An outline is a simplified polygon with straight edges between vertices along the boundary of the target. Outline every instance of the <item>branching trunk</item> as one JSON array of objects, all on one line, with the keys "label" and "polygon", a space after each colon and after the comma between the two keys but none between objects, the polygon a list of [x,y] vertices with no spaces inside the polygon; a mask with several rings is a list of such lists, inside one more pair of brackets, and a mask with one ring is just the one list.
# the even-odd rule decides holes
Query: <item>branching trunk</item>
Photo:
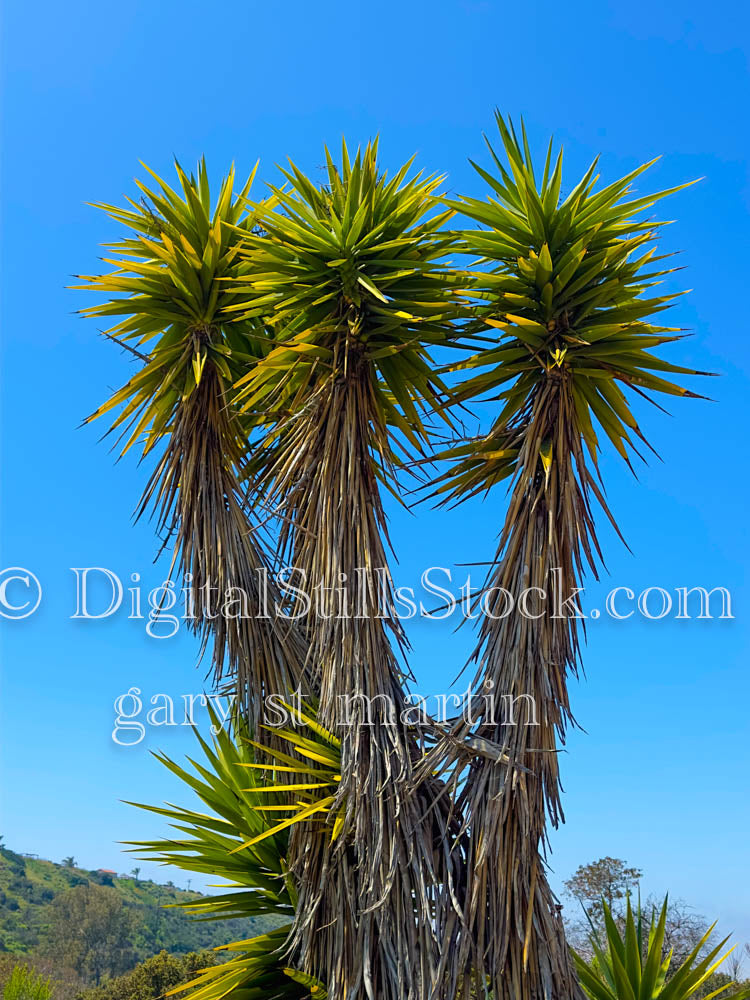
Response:
[{"label": "branching trunk", "polygon": [[[571,718],[567,687],[568,674],[577,670],[579,651],[578,623],[570,597],[580,581],[584,562],[593,568],[597,550],[588,495],[597,488],[587,468],[570,410],[573,405],[565,375],[556,372],[539,388],[528,415],[511,434],[513,446],[520,448],[517,474],[494,568],[487,580],[482,599],[486,602],[475,656],[479,664],[470,711],[457,736],[479,736],[501,747],[507,759],[498,762],[478,757],[471,766],[459,802],[471,828],[465,917],[472,932],[461,939],[460,962],[471,962],[490,982],[495,1000],[562,1000],[579,994],[557,901],[545,877],[546,821],[554,827],[563,819],[557,754]],[[524,592],[529,596],[522,609],[518,600]],[[512,595],[515,606],[510,612],[507,594]]]},{"label": "branching trunk", "polygon": [[[370,371],[349,355],[344,374],[320,388],[316,405],[285,428],[284,467],[276,486],[285,490],[286,539],[293,554],[293,566],[304,573],[308,587],[328,597],[308,618],[309,662],[320,695],[319,720],[342,738],[342,774],[337,803],[343,823],[332,844],[329,831],[312,835],[308,826],[294,834],[292,865],[300,887],[293,949],[305,971],[325,979],[331,1000],[351,1000],[361,997],[383,1000],[421,1000],[432,995],[441,956],[441,941],[433,919],[435,897],[446,866],[444,804],[434,804],[435,783],[415,793],[413,767],[422,754],[414,731],[403,724],[405,678],[394,651],[406,645],[399,621],[389,616],[391,585],[387,574],[386,531],[372,451],[372,440],[382,433],[370,395]],[[341,591],[346,591],[346,608],[341,605]]]},{"label": "branching trunk", "polygon": [[224,680],[254,730],[261,719],[264,696],[295,690],[302,681],[306,645],[296,626],[274,616],[274,604],[281,600],[269,560],[258,535],[256,519],[243,501],[236,473],[241,457],[221,376],[209,359],[193,392],[177,406],[173,429],[162,456],[152,474],[141,502],[141,513],[152,503],[156,509],[158,526],[174,544],[174,559],[192,593],[190,626],[201,637],[202,651],[212,639],[213,664],[216,681]]}]

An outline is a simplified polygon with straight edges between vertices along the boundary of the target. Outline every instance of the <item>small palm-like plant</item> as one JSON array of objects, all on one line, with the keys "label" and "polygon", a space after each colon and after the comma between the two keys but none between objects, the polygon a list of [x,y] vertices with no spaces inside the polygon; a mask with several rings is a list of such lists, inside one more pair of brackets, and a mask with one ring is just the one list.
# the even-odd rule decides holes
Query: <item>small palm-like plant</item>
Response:
[{"label": "small palm-like plant", "polygon": [[[708,947],[715,925],[711,926],[678,968],[671,968],[672,953],[663,953],[668,904],[666,898],[657,921],[654,911],[646,936],[640,901],[634,914],[628,898],[623,930],[619,928],[607,904],[603,901],[605,940],[595,931],[589,936],[594,955],[590,962],[574,952],[574,960],[581,985],[589,1000],[688,1000],[700,990],[734,949],[720,955],[729,938]],[[748,1000],[750,988],[732,989],[735,984],[729,983],[705,995],[704,1000],[722,996],[726,1000]]]},{"label": "small palm-like plant", "polygon": [[[320,793],[337,783],[340,765],[337,739],[315,721],[313,708],[287,705],[291,727],[276,730],[275,748],[269,749],[247,737],[247,726],[236,716],[233,734],[222,728],[215,714],[211,713],[214,736],[211,744],[197,735],[204,761],[190,760],[192,771],[157,753],[156,758],[196,794],[209,812],[169,805],[161,807],[135,804],[169,819],[177,835],[161,840],[131,843],[132,850],[140,856],[191,871],[225,878],[225,892],[176,905],[203,919],[275,917],[281,926],[256,938],[233,942],[217,950],[229,952],[231,960],[201,971],[195,979],[171,992],[178,993],[195,988],[200,1000],[217,1000],[232,991],[250,1000],[263,1000],[274,995],[280,998],[325,997],[325,990],[317,980],[289,967],[284,954],[296,903],[296,892],[288,868],[289,831],[294,822],[317,820],[329,826],[329,835],[335,835],[335,822],[328,810],[333,798]],[[277,811],[292,814],[278,824],[273,818]],[[293,782],[276,783],[280,772],[293,777]],[[276,748],[286,744],[288,753]]]},{"label": "small palm-like plant", "polygon": [[289,928],[283,927],[248,940],[233,942],[216,950],[232,956],[228,961],[201,971],[194,979],[170,991],[167,996],[189,992],[192,1000],[219,1000],[227,996],[245,1000],[325,1000],[327,994],[325,988],[318,980],[284,964],[283,953]]}]

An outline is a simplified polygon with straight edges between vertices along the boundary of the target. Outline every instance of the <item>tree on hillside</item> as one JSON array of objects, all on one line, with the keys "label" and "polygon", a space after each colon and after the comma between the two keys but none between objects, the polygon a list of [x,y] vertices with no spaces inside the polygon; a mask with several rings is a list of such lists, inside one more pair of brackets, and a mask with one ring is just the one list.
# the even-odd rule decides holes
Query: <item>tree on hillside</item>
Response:
[{"label": "tree on hillside", "polygon": [[[591,957],[590,935],[593,927],[600,934],[603,930],[603,904],[606,904],[618,925],[624,926],[626,901],[629,896],[640,895],[640,883],[643,873],[640,869],[629,866],[621,859],[608,856],[580,866],[572,876],[564,882],[565,893],[579,904],[564,914],[568,940],[580,954]],[[667,903],[664,930],[664,944],[667,952],[672,951],[676,969],[695,948],[708,929],[709,921],[681,899],[670,899]],[[641,916],[645,933],[662,908],[662,900],[649,896],[643,900]]]},{"label": "tree on hillside", "polygon": [[734,949],[728,947],[729,937],[716,940],[715,924],[707,928],[695,945],[681,960],[666,941],[667,899],[663,899],[658,909],[654,906],[650,922],[644,927],[642,904],[640,898],[633,907],[628,894],[623,912],[617,918],[603,901],[604,926],[599,930],[592,926],[589,940],[590,956],[572,951],[581,986],[588,1000],[711,1000],[720,996],[725,1000],[750,1000],[750,983],[733,983],[723,967]]},{"label": "tree on hillside", "polygon": [[61,864],[65,867],[72,868],[76,866],[75,858],[72,856],[68,856],[62,859]]},{"label": "tree on hillside", "polygon": [[[673,952],[675,965],[681,964],[694,949],[709,927],[709,920],[682,899],[669,899],[665,927],[665,948]],[[643,905],[644,928],[650,927],[655,911],[658,916],[658,900],[650,894]]]},{"label": "tree on hillside", "polygon": [[125,974],[116,977],[102,985],[80,992],[75,1000],[153,1000],[164,995],[176,986],[185,982],[197,972],[216,964],[217,958],[213,952],[192,953],[182,956],[171,955],[163,949],[159,954],[155,955]]},{"label": "tree on hillside", "polygon": [[82,976],[91,978],[98,985],[103,975],[114,976],[128,969],[134,962],[133,934],[136,926],[136,915],[124,904],[116,889],[91,884],[73,887],[56,898],[51,904],[50,951],[64,966],[68,966]]},{"label": "tree on hillside", "polygon": [[641,870],[627,866],[623,860],[607,856],[596,861],[580,866],[576,871],[564,884],[567,893],[576,899],[592,914],[601,912],[601,904],[603,898],[612,911],[616,903],[637,887],[643,874]]}]

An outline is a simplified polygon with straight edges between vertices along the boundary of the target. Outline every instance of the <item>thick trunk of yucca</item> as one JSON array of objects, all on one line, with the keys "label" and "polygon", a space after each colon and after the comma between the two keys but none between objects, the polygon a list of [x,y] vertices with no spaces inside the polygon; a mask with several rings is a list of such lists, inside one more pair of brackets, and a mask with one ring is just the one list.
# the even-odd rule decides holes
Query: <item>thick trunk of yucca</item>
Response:
[{"label": "thick trunk of yucca", "polygon": [[189,626],[201,637],[202,651],[212,638],[214,672],[217,682],[224,682],[229,693],[236,696],[243,715],[254,730],[262,717],[264,697],[270,694],[284,694],[302,684],[305,643],[296,628],[272,618],[274,603],[281,599],[266,556],[240,492],[237,476],[240,453],[221,376],[210,361],[206,362],[198,386],[178,405],[169,442],[149,481],[141,503],[141,513],[153,503],[161,530],[174,542],[175,560],[191,590]]},{"label": "thick trunk of yucca", "polygon": [[[506,761],[477,758],[471,768],[460,801],[471,828],[465,913],[472,933],[462,938],[461,961],[474,949],[474,963],[490,981],[494,1000],[564,1000],[581,995],[567,948],[560,909],[545,876],[546,822],[556,826],[562,819],[557,753],[571,719],[566,676],[578,666],[578,624],[566,602],[580,580],[584,560],[593,566],[596,545],[588,496],[589,482],[565,378],[554,375],[539,390],[528,418],[512,433],[520,450],[517,475],[494,569],[487,582],[489,615],[483,619],[475,657],[479,659],[473,713],[480,722],[474,733],[505,749]],[[530,595],[526,607],[531,618],[519,612],[518,598],[525,591]],[[515,597],[516,605],[508,615],[506,599],[500,587]]]},{"label": "thick trunk of yucca", "polygon": [[346,615],[337,616],[335,601],[328,617],[310,617],[307,632],[310,648],[308,665],[316,673],[320,721],[342,739],[342,775],[336,810],[344,822],[333,844],[329,832],[316,832],[307,825],[294,833],[292,865],[300,891],[292,949],[297,964],[326,983],[330,1000],[425,1000],[430,996],[440,954],[439,930],[433,920],[436,868],[443,865],[441,841],[445,833],[429,804],[430,787],[415,793],[412,771],[419,747],[399,719],[404,706],[403,675],[392,648],[405,642],[398,623],[380,612],[391,591],[382,574],[387,564],[383,538],[385,527],[371,447],[373,439],[382,434],[372,402],[369,370],[350,358],[347,373],[324,387],[310,416],[317,430],[298,428],[305,447],[295,446],[295,418],[291,419],[284,479],[290,488],[285,506],[293,532],[293,565],[305,572],[309,587],[322,587],[330,594],[345,587],[350,601]]}]

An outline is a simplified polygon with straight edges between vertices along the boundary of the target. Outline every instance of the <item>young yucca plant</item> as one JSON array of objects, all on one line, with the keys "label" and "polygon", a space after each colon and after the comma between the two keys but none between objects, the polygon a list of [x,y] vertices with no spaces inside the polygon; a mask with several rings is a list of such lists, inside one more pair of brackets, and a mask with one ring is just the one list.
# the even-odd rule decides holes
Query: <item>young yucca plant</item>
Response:
[{"label": "young yucca plant", "polygon": [[406,642],[397,620],[377,611],[390,604],[391,584],[382,574],[388,564],[381,487],[393,490],[406,453],[422,452],[429,437],[431,415],[441,411],[448,396],[430,357],[432,348],[455,342],[456,274],[444,262],[451,238],[439,230],[450,214],[440,208],[435,196],[441,178],[411,175],[408,163],[391,178],[378,165],[376,142],[351,158],[344,144],[340,166],[326,153],[327,173],[319,187],[293,165],[284,173],[287,189],[272,189],[279,208],[263,217],[264,236],[248,235],[243,246],[244,271],[233,287],[247,300],[230,308],[243,321],[264,320],[276,345],[238,381],[240,403],[265,437],[248,464],[252,484],[280,512],[281,549],[307,584],[330,596],[348,588],[349,612],[330,606],[307,618],[307,633],[321,722],[341,737],[342,771],[336,801],[341,833],[332,848],[326,837],[293,836],[292,850],[300,895],[295,938],[298,961],[305,972],[325,978],[330,996],[339,1000],[357,995],[410,1000],[429,995],[441,961],[442,933],[434,918],[433,897],[445,867],[458,863],[445,842],[441,806],[429,808],[435,796],[426,787],[415,794],[411,771],[420,751],[414,736],[398,723],[404,704],[404,669],[394,650]]},{"label": "young yucca plant", "polygon": [[[88,419],[117,411],[111,429],[120,433],[124,451],[139,445],[144,456],[155,453],[155,465],[139,505],[139,515],[152,506],[165,541],[174,536],[175,562],[188,577],[193,593],[192,624],[206,644],[211,635],[216,676],[229,675],[246,710],[257,714],[260,695],[295,689],[300,679],[303,648],[293,628],[279,629],[256,613],[261,606],[260,585],[268,563],[240,482],[249,446],[247,430],[233,402],[232,386],[267,350],[262,323],[239,320],[233,309],[240,297],[231,280],[244,270],[239,248],[256,226],[259,209],[247,201],[253,176],[235,192],[233,168],[223,181],[216,201],[212,200],[205,162],[200,163],[197,176],[187,176],[177,163],[180,193],[150,171],[157,185],[152,189],[138,182],[143,197],[129,209],[99,205],[129,232],[111,247],[113,272],[85,277],[82,287],[104,294],[106,301],[81,311],[91,318],[119,319],[106,335],[135,352],[143,366]],[[211,601],[223,602],[230,588],[241,588],[250,603],[249,616],[218,615]],[[268,603],[279,599],[269,580]]]},{"label": "young yucca plant", "polygon": [[[573,952],[577,972],[584,991],[589,1000],[688,1000],[700,990],[731,953],[733,948],[721,955],[728,937],[705,952],[716,924],[711,926],[678,968],[672,969],[672,951],[665,954],[664,945],[667,910],[666,898],[657,921],[654,910],[646,936],[640,901],[634,914],[628,897],[624,928],[621,932],[607,904],[603,901],[605,940],[595,931],[589,936],[594,956],[590,962]],[[704,996],[703,1000],[721,996],[727,1000],[748,1000],[750,988],[732,989],[736,984],[728,983]]]},{"label": "young yucca plant", "polygon": [[[610,441],[626,461],[645,439],[626,394],[696,395],[663,377],[672,374],[701,374],[660,359],[653,350],[678,338],[678,332],[655,321],[676,296],[652,291],[667,272],[653,245],[660,224],[643,218],[643,212],[669,192],[633,198],[632,185],[648,164],[607,187],[598,188],[594,164],[563,198],[562,153],[553,161],[551,143],[542,173],[536,175],[524,131],[521,140],[498,113],[497,120],[505,161],[489,145],[496,172],[476,168],[491,190],[486,200],[465,197],[449,205],[483,227],[463,232],[463,249],[479,259],[471,278],[476,305],[476,328],[495,335],[496,343],[468,359],[461,367],[479,370],[456,391],[458,399],[469,400],[489,393],[501,406],[488,435],[459,444],[444,454],[455,461],[435,487],[444,501],[456,501],[510,480],[510,496],[497,553],[486,582],[489,615],[483,616],[476,651],[474,727],[463,725],[458,735],[478,735],[499,745],[506,759],[476,758],[460,791],[460,805],[472,833],[464,918],[467,930],[456,953],[458,965],[489,976],[495,1000],[575,995],[576,988],[558,908],[544,875],[545,820],[556,826],[562,817],[557,752],[570,717],[566,675],[577,669],[579,654],[578,620],[566,613],[554,616],[554,602],[575,593],[586,567],[596,573],[598,553],[593,506],[597,501],[615,523],[604,501],[597,465],[602,438]],[[505,726],[487,713],[486,691],[533,698],[537,725]],[[504,592],[516,595],[546,593],[547,604],[530,610],[537,618],[506,612]]]},{"label": "young yucca plant", "polygon": [[[175,905],[202,919],[275,917],[280,927],[252,939],[232,942],[217,950],[230,953],[231,960],[201,971],[196,978],[170,992],[177,993],[194,989],[201,1000],[218,1000],[228,994],[246,1000],[267,1000],[270,996],[282,998],[326,997],[322,983],[289,966],[284,954],[298,897],[288,868],[289,832],[293,823],[316,818],[328,826],[329,836],[335,836],[335,821],[329,810],[332,800],[327,793],[339,778],[338,740],[317,723],[312,707],[286,705],[290,727],[277,729],[276,745],[269,749],[249,738],[246,724],[236,715],[232,734],[222,727],[215,713],[211,713],[214,736],[210,743],[196,734],[203,756],[202,762],[189,758],[193,771],[158,753],[155,757],[197,795],[208,812],[171,805],[163,806],[134,805],[168,818],[176,834],[162,840],[131,842],[131,848],[139,857],[225,879],[224,892]],[[285,820],[275,822],[276,812],[291,813]],[[291,782],[277,782],[281,773],[292,778]],[[288,754],[277,748],[286,745]]]}]

